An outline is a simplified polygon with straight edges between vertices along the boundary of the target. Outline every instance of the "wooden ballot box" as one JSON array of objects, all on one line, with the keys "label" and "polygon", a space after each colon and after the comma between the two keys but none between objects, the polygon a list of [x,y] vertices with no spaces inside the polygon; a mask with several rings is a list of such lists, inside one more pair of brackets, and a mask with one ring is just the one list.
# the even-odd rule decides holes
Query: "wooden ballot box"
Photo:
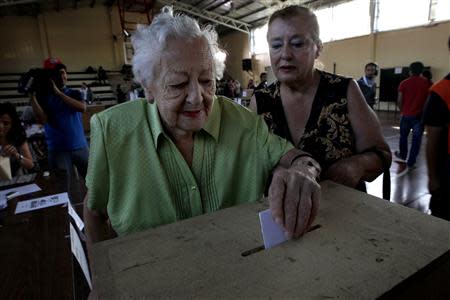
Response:
[{"label": "wooden ballot box", "polygon": [[[92,274],[100,299],[147,298],[180,299],[191,298],[210,299],[263,298],[286,299],[374,299],[384,295],[441,256],[450,249],[450,223],[445,221],[328,181],[322,184],[322,198],[318,215],[314,223],[321,227],[308,233],[301,239],[287,242],[268,250],[258,250],[262,244],[258,212],[267,208],[267,203],[263,202],[243,205],[96,244],[93,248]],[[448,292],[448,274],[439,283],[432,281],[430,296],[434,293]]]}]

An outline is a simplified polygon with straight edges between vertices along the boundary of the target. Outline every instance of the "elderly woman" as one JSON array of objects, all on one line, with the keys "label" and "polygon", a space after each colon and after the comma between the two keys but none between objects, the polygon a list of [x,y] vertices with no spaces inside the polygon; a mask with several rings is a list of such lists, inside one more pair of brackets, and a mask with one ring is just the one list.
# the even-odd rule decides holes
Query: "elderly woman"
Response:
[{"label": "elderly woman", "polygon": [[307,153],[299,151],[286,141],[270,133],[262,120],[254,114],[226,99],[215,96],[215,78],[220,78],[224,68],[224,58],[219,52],[216,33],[209,27],[202,29],[194,19],[181,15],[173,16],[170,8],[164,8],[148,27],[139,27],[132,40],[135,51],[133,69],[137,81],[141,83],[149,100],[139,100],[125,103],[93,116],[91,123],[91,149],[87,179],[88,194],[85,200],[84,212],[89,248],[91,243],[112,237],[116,234],[123,235],[169,223],[234,205],[257,200],[262,196],[266,181],[273,170],[273,177],[269,192],[269,199],[273,216],[277,222],[283,226],[288,236],[296,238],[302,235],[311,224],[317,212],[320,190],[315,178],[319,175],[320,167]]},{"label": "elderly woman", "polygon": [[368,107],[356,82],[351,79],[321,71],[313,67],[322,49],[322,44],[319,38],[319,26],[315,15],[308,8],[300,6],[288,6],[276,12],[270,17],[267,36],[269,47],[272,69],[276,77],[277,81],[265,89],[256,92],[251,101],[251,108],[264,116],[272,131],[276,134],[290,141],[299,149],[309,152],[320,164],[323,171],[321,179],[329,179],[348,186],[365,190],[364,181],[372,181],[385,170],[388,170],[391,162],[391,152],[382,135],[380,125],[373,111]]}]

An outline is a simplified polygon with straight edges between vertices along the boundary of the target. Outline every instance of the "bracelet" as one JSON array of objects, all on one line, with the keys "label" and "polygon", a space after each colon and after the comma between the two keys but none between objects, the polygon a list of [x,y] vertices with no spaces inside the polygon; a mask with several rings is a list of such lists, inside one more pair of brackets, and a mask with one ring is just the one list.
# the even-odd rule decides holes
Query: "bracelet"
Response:
[{"label": "bracelet", "polygon": [[300,166],[307,169],[311,173],[313,173],[314,177],[318,183],[320,180],[321,168],[318,162],[316,161],[311,157],[307,157],[303,156],[302,160],[300,158],[294,161],[292,165]]},{"label": "bracelet", "polygon": [[296,149],[292,149],[289,151],[280,159],[279,164],[282,167],[287,168],[291,167],[294,161],[299,158],[302,157],[306,156],[307,157],[313,158],[311,154],[307,152],[300,150]]},{"label": "bracelet", "polygon": [[[315,176],[314,176],[317,181],[319,181],[321,170],[320,164],[316,161],[310,153],[300,150],[296,149],[292,149],[281,158],[279,162],[280,166],[287,169],[299,162],[305,167],[309,169],[312,168],[314,169]],[[307,159],[300,159],[305,158]]]}]

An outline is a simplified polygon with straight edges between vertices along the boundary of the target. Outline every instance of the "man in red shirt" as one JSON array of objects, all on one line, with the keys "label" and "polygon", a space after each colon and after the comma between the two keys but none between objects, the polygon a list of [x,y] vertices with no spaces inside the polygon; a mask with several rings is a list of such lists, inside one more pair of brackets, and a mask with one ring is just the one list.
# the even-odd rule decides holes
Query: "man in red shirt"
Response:
[{"label": "man in red shirt", "polygon": [[[406,162],[406,165],[403,164],[399,169],[398,176],[405,175],[409,168],[413,167],[420,149],[423,132],[423,126],[421,122],[422,114],[430,86],[430,83],[424,78],[420,76],[425,66],[420,62],[413,62],[410,66],[410,77],[401,82],[398,89],[398,102],[401,112],[399,150],[394,153],[403,163]],[[411,129],[413,133],[411,147],[408,156],[408,137]]]}]

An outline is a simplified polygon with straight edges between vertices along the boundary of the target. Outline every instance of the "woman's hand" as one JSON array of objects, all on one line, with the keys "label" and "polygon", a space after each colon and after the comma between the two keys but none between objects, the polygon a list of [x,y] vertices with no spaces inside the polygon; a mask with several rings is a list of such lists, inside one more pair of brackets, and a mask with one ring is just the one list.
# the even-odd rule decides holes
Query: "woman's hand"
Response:
[{"label": "woman's hand", "polygon": [[362,167],[362,165],[355,156],[346,158],[337,161],[332,165],[322,174],[321,178],[324,180],[328,179],[333,181],[344,185],[350,187],[355,188],[361,180],[364,174],[364,170]]},{"label": "woman's hand", "polygon": [[272,216],[276,223],[283,227],[288,238],[298,238],[305,234],[311,225],[317,214],[320,200],[320,194],[321,190],[320,186],[316,181],[316,172],[310,172],[306,166],[293,165],[289,168],[277,167],[274,172],[272,182],[269,189],[269,200]]},{"label": "woman's hand", "polygon": [[7,145],[3,148],[2,153],[3,156],[14,157],[17,159],[21,158],[20,157],[20,154],[16,148],[14,146],[10,145]]}]

